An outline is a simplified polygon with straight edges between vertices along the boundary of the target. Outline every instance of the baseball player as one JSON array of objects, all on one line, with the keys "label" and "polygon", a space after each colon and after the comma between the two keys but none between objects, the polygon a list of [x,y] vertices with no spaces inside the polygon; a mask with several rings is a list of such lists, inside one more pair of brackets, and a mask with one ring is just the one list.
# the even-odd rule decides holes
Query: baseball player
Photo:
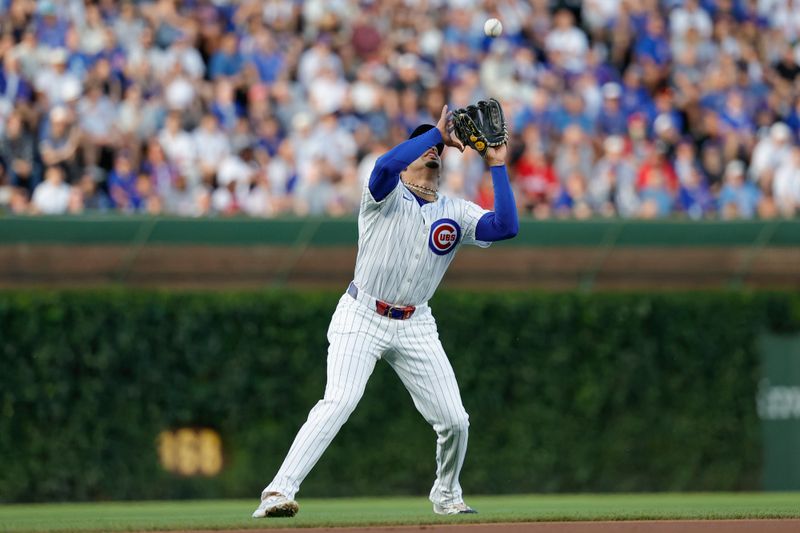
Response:
[{"label": "baseball player", "polygon": [[385,359],[394,369],[413,398],[413,403],[437,433],[436,478],[429,496],[435,513],[448,515],[477,512],[464,503],[459,478],[467,447],[468,421],[453,370],[439,340],[436,324],[428,304],[458,248],[465,243],[487,248],[491,242],[514,237],[519,229],[516,209],[505,166],[507,144],[486,150],[484,156],[494,183],[495,209],[492,213],[466,200],[442,196],[437,191],[444,145],[464,151],[464,145],[452,134],[452,123],[445,105],[436,126],[424,124],[416,128],[409,139],[378,158],[362,197],[358,221],[359,237],[354,279],[340,299],[328,329],[327,382],[323,398],[311,410],[274,479],[262,492],[261,502],[252,517],[294,516],[299,510],[294,498],[301,484],[357,405],[378,359]]}]

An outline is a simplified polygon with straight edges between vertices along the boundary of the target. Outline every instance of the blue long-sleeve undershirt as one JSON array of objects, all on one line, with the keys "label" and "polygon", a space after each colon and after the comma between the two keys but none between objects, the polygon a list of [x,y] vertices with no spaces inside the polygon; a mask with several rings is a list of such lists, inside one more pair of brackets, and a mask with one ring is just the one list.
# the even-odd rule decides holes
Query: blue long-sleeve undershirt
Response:
[{"label": "blue long-sleeve undershirt", "polygon": [[476,239],[481,241],[492,242],[511,238],[517,235],[519,227],[517,211],[513,193],[511,189],[505,165],[500,166],[494,166],[490,168],[494,187],[495,211],[484,214],[478,222],[476,229]]},{"label": "blue long-sleeve undershirt", "polygon": [[[371,194],[376,201],[380,201],[387,197],[398,185],[400,172],[429,149],[442,141],[441,133],[435,128],[418,136],[403,142],[378,158],[371,174],[368,186]],[[487,213],[481,217],[476,228],[476,239],[488,242],[492,242],[512,238],[518,233],[518,219],[515,201],[508,179],[506,167],[503,165],[490,167],[494,187],[495,203],[495,211]]]},{"label": "blue long-sleeve undershirt", "polygon": [[396,188],[400,178],[399,173],[429,149],[442,141],[442,136],[438,129],[434,128],[424,133],[401,143],[377,159],[375,166],[371,174],[368,187],[374,199],[379,202],[388,196],[390,192]]}]

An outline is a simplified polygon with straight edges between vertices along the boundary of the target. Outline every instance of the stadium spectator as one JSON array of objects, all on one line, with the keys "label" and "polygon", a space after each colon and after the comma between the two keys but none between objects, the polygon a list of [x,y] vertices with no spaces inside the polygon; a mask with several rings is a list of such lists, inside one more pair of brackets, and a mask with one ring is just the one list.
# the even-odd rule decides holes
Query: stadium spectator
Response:
[{"label": "stadium spectator", "polygon": [[158,215],[162,213],[163,209],[163,203],[161,198],[155,191],[151,178],[145,173],[141,172],[136,176],[135,183],[135,196],[138,201],[132,205],[136,210],[144,212],[151,215]]},{"label": "stadium spectator", "polygon": [[322,35],[317,38],[314,44],[303,52],[300,57],[297,67],[297,79],[304,87],[308,87],[323,69],[328,69],[333,72],[335,77],[341,77],[343,73],[342,59],[334,53],[331,47],[331,38],[327,35]]},{"label": "stadium spectator", "polygon": [[165,211],[187,217],[199,216],[205,214],[205,210],[202,206],[201,196],[208,196],[206,189],[199,187],[191,187],[183,174],[178,174],[175,180],[174,187],[170,189],[164,197]]},{"label": "stadium spectator", "polygon": [[642,174],[642,184],[640,192],[641,206],[640,204],[639,215],[643,218],[661,218],[667,216],[670,212],[672,208],[674,200],[668,181],[667,175],[663,166],[654,165],[646,167],[646,170]]},{"label": "stadium spectator", "polygon": [[209,64],[209,76],[213,80],[223,77],[228,78],[235,82],[243,69],[244,61],[239,49],[238,36],[234,33],[228,33],[223,36],[218,50],[211,56]]},{"label": "stadium spectator", "polygon": [[789,155],[783,163],[777,168],[773,184],[773,196],[776,200],[778,212],[785,217],[794,217],[800,210],[800,147],[794,147]]},{"label": "stadium spectator", "polygon": [[569,9],[561,8],[555,12],[553,19],[553,27],[547,36],[545,44],[549,57],[550,62],[557,68],[562,68],[571,72],[579,72],[584,68],[586,55],[588,50],[588,41],[584,31],[575,26],[575,16]]},{"label": "stadium spectator", "polygon": [[[151,140],[148,145],[144,159],[141,165],[141,169],[149,178],[156,192],[160,197],[165,198],[170,195],[179,175],[176,167],[167,160],[162,147],[157,140]],[[213,172],[209,178],[209,183],[213,177]]]},{"label": "stadium spectator", "polygon": [[741,218],[749,219],[755,216],[761,196],[761,192],[753,183],[745,179],[745,164],[737,159],[728,163],[725,170],[724,183],[719,196],[720,210],[722,217],[726,219]]},{"label": "stadium spectator", "polygon": [[19,64],[21,73],[27,81],[33,82],[39,71],[40,67],[47,63],[50,59],[48,56],[50,49],[39,44],[34,26],[26,26],[22,35],[18,37],[16,42],[10,51],[6,52],[12,56]]},{"label": "stadium spectator", "polygon": [[179,63],[172,63],[171,67],[164,78],[164,96],[167,107],[170,111],[176,111],[181,113],[192,119],[198,114],[197,103],[197,88],[192,79],[182,67]]},{"label": "stadium spectator", "polygon": [[194,145],[194,152],[197,156],[201,181],[205,183],[211,183],[221,163],[231,152],[230,139],[219,128],[218,117],[211,113],[207,113],[203,117],[199,125],[192,134],[192,138]]},{"label": "stadium spectator", "polygon": [[687,137],[679,141],[675,148],[672,164],[680,184],[683,184],[693,180],[692,172],[698,167],[696,152],[696,147]]},{"label": "stadium spectator", "polygon": [[339,78],[335,70],[328,66],[322,66],[308,87],[308,92],[309,102],[313,111],[318,115],[324,115],[336,112],[340,110],[346,97],[348,90],[348,85],[343,79]]},{"label": "stadium spectator", "polygon": [[271,189],[267,175],[264,170],[257,170],[251,174],[251,180],[243,201],[243,211],[247,214],[254,217],[268,217],[273,216],[273,211]]},{"label": "stadium spectator", "polygon": [[70,197],[70,186],[65,182],[62,168],[58,166],[50,166],[45,171],[44,176],[44,180],[38,185],[34,191],[31,203],[31,211],[36,214],[54,215],[66,213],[69,205]]},{"label": "stadium spectator", "polygon": [[712,32],[712,20],[708,13],[700,7],[698,0],[684,0],[683,5],[679,5],[670,12],[669,19],[670,31],[673,42],[683,40],[690,29],[696,30],[701,39],[710,39]]},{"label": "stadium spectator", "polygon": [[790,130],[784,123],[776,123],[769,129],[769,134],[759,141],[754,147],[749,171],[750,179],[756,182],[765,181],[771,181],[775,169],[784,164],[791,150],[790,139]]},{"label": "stadium spectator", "polygon": [[[670,191],[675,192],[678,188],[678,178],[667,156],[667,146],[660,143],[649,145],[646,157],[640,165],[636,183],[638,189],[641,190],[649,186],[664,187]],[[651,183],[654,169],[657,173],[657,184]]]},{"label": "stadium spectator", "polygon": [[[84,10],[84,19],[82,24],[79,24],[77,29],[80,37],[80,50],[89,57],[96,56],[101,50],[104,47],[107,27],[102,18],[99,6],[93,3],[86,3]],[[64,46],[62,45],[50,45],[53,46]]]},{"label": "stadium spectator", "polygon": [[565,133],[566,129],[571,126],[577,126],[584,133],[589,134],[594,131],[594,126],[591,118],[589,114],[586,110],[586,105],[582,96],[574,91],[567,91],[562,95],[561,104],[553,113],[552,119],[553,132],[560,135]]},{"label": "stadium spectator", "polygon": [[144,107],[145,103],[143,99],[141,87],[137,85],[130,85],[124,93],[124,97],[117,107],[115,127],[120,136],[120,143],[126,145],[131,146],[148,137],[148,132],[145,131],[146,121]]},{"label": "stadium spectator", "polygon": [[562,183],[571,175],[577,173],[584,177],[584,178],[590,174],[593,163],[593,150],[589,139],[585,132],[579,124],[571,124],[564,131],[561,141],[558,145],[555,152],[554,166],[556,174]]},{"label": "stadium spectator", "polygon": [[48,48],[58,48],[64,46],[68,25],[67,21],[58,14],[55,4],[50,0],[43,0],[37,3],[37,11],[34,24],[36,29],[36,34],[38,41]]},{"label": "stadium spectator", "polygon": [[104,212],[113,208],[113,204],[107,194],[98,185],[103,180],[100,169],[86,168],[80,177],[77,184],[73,188],[72,193],[78,197],[74,200],[74,204],[70,209],[70,213],[75,213],[87,211],[92,212]]},{"label": "stadium spectator", "polygon": [[539,218],[547,218],[550,213],[550,204],[558,188],[558,181],[553,167],[549,163],[543,148],[536,139],[532,139],[525,143],[524,151],[514,164],[515,184],[522,194],[517,195],[518,200],[524,210]]},{"label": "stadium spectator", "polygon": [[606,36],[606,32],[619,14],[622,2],[619,0],[587,0],[583,2],[581,13],[583,20],[589,32],[595,40],[601,40]]},{"label": "stadium spectator", "polygon": [[658,12],[648,14],[644,32],[640,33],[637,40],[634,45],[634,54],[637,60],[643,65],[652,62],[660,66],[666,65],[671,60],[671,54],[670,45],[666,35],[666,26],[664,20]]},{"label": "stadium spectator", "polygon": [[[9,212],[16,215],[22,215],[31,213],[30,208],[29,195],[22,189],[14,187],[10,187],[8,190],[7,203],[7,207]],[[6,198],[4,193],[3,203],[6,203]]]},{"label": "stadium spectator", "polygon": [[124,152],[119,152],[116,157],[113,168],[108,179],[108,186],[111,200],[115,208],[123,211],[130,212],[138,211],[144,207],[145,199],[141,194],[140,188],[137,183],[138,179],[138,175],[133,167],[130,156]]},{"label": "stadium spectator", "polygon": [[81,80],[85,80],[92,67],[95,60],[95,56],[84,52],[81,48],[81,38],[79,30],[74,27],[70,27],[67,32],[65,42],[65,47],[67,55],[67,71],[74,75]]},{"label": "stadium spectator", "polygon": [[45,128],[45,133],[39,144],[40,153],[43,163],[47,166],[60,166],[66,173],[66,179],[70,182],[77,178],[79,171],[77,156],[79,146],[80,132],[74,124],[71,112],[66,107],[54,107],[49,114],[49,122],[44,124]]},{"label": "stadium spectator", "polygon": [[715,212],[715,205],[714,198],[700,170],[695,166],[690,166],[681,181],[677,201],[678,208],[690,218],[696,220],[709,217]]},{"label": "stadium spectator", "polygon": [[80,132],[83,164],[89,166],[99,166],[103,157],[106,161],[112,158],[113,150],[118,142],[118,134],[116,126],[118,107],[113,105],[110,99],[104,95],[100,86],[95,83],[86,88],[85,95],[78,103],[77,109],[78,125]]},{"label": "stadium spectator", "polygon": [[260,81],[269,85],[276,81],[285,67],[286,58],[279,48],[272,34],[263,27],[259,25],[258,30],[253,36],[252,43],[244,57],[246,63],[254,66],[259,76]]},{"label": "stadium spectator", "polygon": [[[287,139],[280,143],[277,153],[272,157],[266,165],[266,170],[270,182],[274,208],[276,213],[285,213],[292,209],[294,190],[298,181],[297,167],[295,161],[293,144]],[[372,167],[368,167],[367,180]],[[366,182],[359,182],[362,187]],[[387,151],[383,150],[378,155]]]},{"label": "stadium spectator", "polygon": [[718,144],[708,143],[702,147],[700,162],[700,167],[703,174],[707,178],[710,188],[717,192],[722,184],[725,164],[721,149]]},{"label": "stadium spectator", "polygon": [[38,184],[39,178],[34,171],[34,158],[35,140],[33,134],[28,132],[22,118],[18,112],[12,112],[7,118],[3,137],[0,141],[0,160],[4,173],[8,178],[10,185],[24,189],[30,194]]},{"label": "stadium spectator", "polygon": [[181,113],[172,110],[166,118],[163,129],[158,133],[158,140],[169,162],[189,179],[196,184],[200,179],[200,174],[196,170],[195,164],[196,160],[196,147],[190,134],[183,129],[181,122]]},{"label": "stadium spectator", "polygon": [[113,22],[112,27],[118,41],[122,49],[129,52],[136,46],[145,28],[145,21],[137,15],[136,8],[132,0],[126,0],[121,3],[119,14]]},{"label": "stadium spectator", "polygon": [[622,95],[622,90],[619,84],[615,82],[608,82],[602,86],[602,104],[597,121],[598,131],[603,135],[623,135],[627,129],[627,117],[622,109],[620,99]]},{"label": "stadium spectator", "polygon": [[240,103],[236,101],[235,94],[235,88],[232,81],[224,78],[219,78],[214,84],[214,96],[210,105],[210,112],[216,117],[221,128],[227,132],[231,132],[235,127],[239,119],[243,114]]},{"label": "stadium spectator", "polygon": [[29,112],[29,105],[33,97],[33,88],[29,80],[25,78],[20,69],[19,60],[12,50],[5,54],[0,72],[0,110],[10,110],[15,108],[21,112]]},{"label": "stadium spectator", "polygon": [[243,211],[245,200],[249,192],[251,181],[256,170],[253,166],[253,150],[248,147],[237,152],[228,154],[220,163],[216,178],[219,185],[214,191],[211,199],[213,209],[218,213],[226,215],[232,215]]},{"label": "stadium spectator", "polygon": [[590,202],[595,212],[603,216],[610,216],[617,215],[627,218],[635,216],[639,209],[639,198],[636,191],[636,170],[625,153],[625,144],[622,136],[609,136],[603,143],[604,154],[595,165],[592,170],[589,185]]},{"label": "stadium spectator", "polygon": [[579,171],[572,171],[562,182],[559,191],[556,195],[553,202],[553,211],[555,215],[561,218],[573,217],[579,219],[585,219],[590,217],[592,212],[590,205],[590,199],[587,190],[586,178]]},{"label": "stadium spectator", "polygon": [[[60,166],[65,183],[74,185],[66,211],[110,210],[177,213],[189,216],[234,213],[268,216],[317,214],[354,215],[363,172],[379,147],[397,143],[446,102],[453,109],[492,95],[502,100],[510,126],[513,182],[520,192],[520,207],[533,216],[673,216],[690,218],[797,216],[795,150],[800,140],[800,28],[797,1],[652,1],[588,0],[581,4],[518,0],[430,3],[429,17],[415,17],[406,2],[345,0],[334,2],[226,1],[70,2],[7,0],[0,3],[0,149],[3,167],[1,205],[8,211],[25,212],[45,168]],[[479,157],[452,153],[444,162],[442,189],[478,201],[491,199]],[[502,38],[485,38],[481,24],[489,16],[499,17],[506,27]],[[121,176],[117,169],[121,152],[130,168]]]},{"label": "stadium spectator", "polygon": [[47,53],[46,58],[49,66],[42,65],[41,69],[37,69],[37,73],[34,79],[34,85],[37,92],[45,97],[48,106],[54,106],[67,103],[79,96],[82,90],[82,82],[77,76],[67,70],[67,63],[68,55],[66,49],[58,48]]}]

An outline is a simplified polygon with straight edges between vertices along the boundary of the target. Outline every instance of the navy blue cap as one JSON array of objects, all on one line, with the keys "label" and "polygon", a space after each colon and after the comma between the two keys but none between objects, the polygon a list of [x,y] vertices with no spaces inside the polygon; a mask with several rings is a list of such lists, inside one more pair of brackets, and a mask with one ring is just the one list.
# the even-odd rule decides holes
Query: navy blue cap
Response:
[{"label": "navy blue cap", "polygon": [[[425,133],[430,130],[435,128],[435,126],[430,124],[421,124],[410,134],[409,139],[416,137]],[[444,148],[444,144],[440,142],[436,144],[437,150],[440,156],[442,153]]]}]

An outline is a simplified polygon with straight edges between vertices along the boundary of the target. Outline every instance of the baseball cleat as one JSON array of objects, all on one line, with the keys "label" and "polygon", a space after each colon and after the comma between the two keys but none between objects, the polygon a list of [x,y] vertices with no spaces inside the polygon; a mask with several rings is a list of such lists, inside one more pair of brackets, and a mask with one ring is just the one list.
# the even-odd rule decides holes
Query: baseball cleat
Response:
[{"label": "baseball cleat", "polygon": [[252,515],[253,518],[276,517],[292,517],[296,515],[299,510],[299,506],[296,502],[277,492],[263,492],[260,505]]},{"label": "baseball cleat", "polygon": [[456,503],[443,505],[433,504],[433,511],[437,514],[444,515],[467,514],[477,514],[477,511],[468,506],[463,502]]}]

